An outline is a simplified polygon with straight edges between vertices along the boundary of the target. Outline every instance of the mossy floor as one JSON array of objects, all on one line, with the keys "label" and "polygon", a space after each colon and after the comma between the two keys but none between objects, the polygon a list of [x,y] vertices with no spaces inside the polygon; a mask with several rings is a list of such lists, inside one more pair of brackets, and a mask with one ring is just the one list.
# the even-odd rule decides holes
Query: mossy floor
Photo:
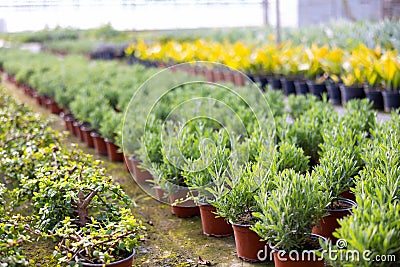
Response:
[{"label": "mossy floor", "polygon": [[[199,217],[184,219],[177,218],[171,214],[170,206],[160,203],[147,195],[133,180],[131,176],[126,170],[124,164],[111,162],[105,157],[96,155],[93,149],[88,148],[75,137],[66,135],[64,142],[68,146],[74,143],[87,153],[92,154],[98,159],[103,160],[108,173],[113,176],[115,182],[121,184],[130,197],[136,202],[137,206],[133,208],[135,216],[142,221],[147,230],[144,244],[139,249],[132,265],[137,267],[146,266],[198,266],[198,257],[211,262],[212,266],[228,267],[241,266],[274,266],[271,263],[252,264],[239,260],[235,252],[235,245],[233,237],[218,238],[208,237],[202,234],[201,222]],[[31,98],[26,96],[23,91],[2,79],[2,84],[8,93],[20,102],[26,104],[34,111],[42,115],[43,119],[50,121],[51,127],[60,132],[65,131],[63,120],[57,116],[53,115],[46,109],[40,106]],[[56,262],[51,255],[55,244],[51,240],[39,241],[24,245],[24,250],[29,259],[33,260],[35,266],[56,266]]]}]

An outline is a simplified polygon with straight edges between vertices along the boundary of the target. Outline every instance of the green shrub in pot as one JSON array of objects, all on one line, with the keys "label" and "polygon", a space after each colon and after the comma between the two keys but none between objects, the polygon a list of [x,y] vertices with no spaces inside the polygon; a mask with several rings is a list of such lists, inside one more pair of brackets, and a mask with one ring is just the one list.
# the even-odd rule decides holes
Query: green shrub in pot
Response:
[{"label": "green shrub in pot", "polygon": [[[400,145],[399,130],[398,126],[399,120],[398,116],[394,116],[388,121],[377,125],[372,132],[373,139],[368,139],[366,143],[362,145],[362,158],[365,163],[364,169],[360,171],[358,176],[355,177],[356,182],[355,191],[358,208],[354,210],[352,216],[344,218],[339,222],[341,226],[334,235],[341,238],[345,239],[347,243],[347,247],[343,249],[343,253],[356,250],[360,252],[369,251],[367,258],[360,256],[358,266],[371,266],[371,259],[375,259],[376,255],[391,255],[396,258],[390,261],[382,262],[372,262],[373,266],[398,266],[400,257],[400,227],[398,222],[400,221],[400,185],[399,181],[400,173]],[[350,259],[326,259],[334,266],[342,266],[346,264],[351,264]]]},{"label": "green shrub in pot", "polygon": [[295,144],[303,149],[305,154],[310,157],[310,163],[313,165],[319,162],[320,145],[323,141],[322,130],[333,122],[337,120],[337,114],[332,107],[323,102],[317,102],[317,103],[296,119],[293,123],[283,127],[284,131],[280,131],[281,138],[287,141]]},{"label": "green shrub in pot", "polygon": [[115,139],[116,133],[121,130],[122,118],[123,114],[119,113],[114,110],[110,108],[104,114],[103,112],[103,117],[100,123],[100,126],[99,131],[102,136],[102,137],[106,138],[114,143]]},{"label": "green shrub in pot", "polygon": [[288,96],[289,113],[293,119],[297,118],[313,106],[313,104],[317,101],[317,97],[313,95],[309,94],[310,95],[296,95],[292,94]]},{"label": "green shrub in pot", "polygon": [[310,238],[311,230],[318,220],[326,214],[325,207],[330,200],[329,196],[322,191],[317,179],[309,174],[303,175],[297,173],[293,170],[288,169],[274,176],[273,181],[275,189],[270,191],[267,184],[267,190],[262,188],[256,197],[255,196],[259,211],[253,214],[259,220],[252,228],[259,236],[266,240],[270,241],[275,248],[288,252],[294,250],[301,251],[307,248],[307,242]]}]

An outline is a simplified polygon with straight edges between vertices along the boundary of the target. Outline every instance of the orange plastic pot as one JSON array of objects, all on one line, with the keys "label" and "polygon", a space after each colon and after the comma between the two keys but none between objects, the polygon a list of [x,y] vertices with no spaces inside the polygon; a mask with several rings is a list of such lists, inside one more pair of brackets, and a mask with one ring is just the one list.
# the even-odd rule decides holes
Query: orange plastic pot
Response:
[{"label": "orange plastic pot", "polygon": [[217,209],[213,206],[208,204],[204,204],[199,206],[202,224],[203,233],[206,235],[210,236],[219,237],[231,236],[233,233],[233,229],[230,223],[227,222],[224,218],[220,217],[217,218],[217,215],[215,214],[216,210]]},{"label": "orange plastic pot", "polygon": [[333,231],[334,233],[336,229],[340,227],[338,220],[351,214],[351,212],[352,208],[357,206],[355,202],[348,199],[338,199],[339,202],[345,204],[349,205],[351,207],[347,208],[334,210],[327,210],[330,214],[326,216],[319,220],[319,224],[318,226],[314,226],[311,233],[316,234],[322,236],[331,240],[335,243],[337,240],[337,238],[333,236]]},{"label": "orange plastic pot", "polygon": [[232,228],[233,226],[236,248],[238,257],[246,261],[255,262],[259,262],[264,260],[259,257],[260,254],[268,253],[266,254],[269,255],[269,249],[266,241],[260,241],[261,238],[254,231],[250,230],[250,225],[244,225],[236,224],[232,223]]},{"label": "orange plastic pot", "polygon": [[104,139],[104,141],[106,145],[107,152],[109,160],[113,162],[122,162],[123,160],[123,154],[122,152],[118,152],[119,148],[117,145],[115,145],[113,141],[109,139]]}]

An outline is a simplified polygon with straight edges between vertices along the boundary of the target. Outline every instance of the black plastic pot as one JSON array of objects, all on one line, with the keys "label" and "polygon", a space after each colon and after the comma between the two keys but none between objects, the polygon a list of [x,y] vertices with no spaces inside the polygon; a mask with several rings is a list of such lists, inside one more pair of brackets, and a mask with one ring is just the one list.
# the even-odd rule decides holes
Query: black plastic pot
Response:
[{"label": "black plastic pot", "polygon": [[340,87],[342,99],[342,104],[346,104],[349,100],[354,99],[361,99],[365,98],[365,94],[364,89],[363,87],[353,86],[346,86],[342,84],[341,83]]},{"label": "black plastic pot", "polygon": [[331,104],[336,105],[341,105],[342,101],[341,100],[341,92],[338,85],[335,83],[329,83],[325,85],[328,93],[329,101]]},{"label": "black plastic pot", "polygon": [[307,81],[307,84],[310,91],[310,93],[314,95],[320,99],[322,99],[322,94],[327,92],[326,87],[324,83],[319,84],[312,81]]},{"label": "black plastic pot", "polygon": [[259,75],[254,77],[255,81],[255,82],[259,84],[261,89],[264,90],[266,87],[268,83],[268,80],[266,76],[264,75]]},{"label": "black plastic pot", "polygon": [[274,78],[268,78],[267,81],[268,79],[268,84],[270,85],[273,90],[278,90],[282,88],[282,85],[280,79]]},{"label": "black plastic pot", "polygon": [[384,108],[385,112],[389,112],[400,107],[400,95],[399,91],[384,91],[382,92],[383,98]]},{"label": "black plastic pot", "polygon": [[296,81],[294,82],[295,86],[295,90],[297,95],[304,95],[308,93],[309,91],[308,85],[307,85],[305,81]]},{"label": "black plastic pot", "polygon": [[286,78],[281,78],[282,89],[285,96],[286,95],[294,94],[296,93],[295,88],[294,81]]},{"label": "black plastic pot", "polygon": [[382,92],[380,91],[365,90],[365,94],[367,99],[372,103],[373,103],[373,107],[374,109],[383,110],[383,99]]}]

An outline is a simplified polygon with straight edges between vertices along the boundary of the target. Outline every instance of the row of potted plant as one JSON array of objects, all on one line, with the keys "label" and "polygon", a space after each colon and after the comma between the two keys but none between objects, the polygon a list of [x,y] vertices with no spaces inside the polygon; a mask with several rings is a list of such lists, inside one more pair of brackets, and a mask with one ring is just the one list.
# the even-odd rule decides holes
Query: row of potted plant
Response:
[{"label": "row of potted plant", "polygon": [[[235,43],[223,43],[201,40],[193,42],[183,42],[171,41],[164,43],[147,43],[140,40],[126,49],[127,56],[131,57],[132,62],[145,62],[145,65],[164,67],[170,64],[195,61],[208,61],[222,63],[234,69],[241,70],[263,87],[267,84],[276,89],[282,89],[286,95],[295,93],[300,94],[312,93],[320,98],[323,92],[328,92],[331,102],[335,104],[341,104],[353,98],[367,98],[374,102],[374,108],[383,109],[384,99],[386,104],[386,111],[399,106],[400,97],[399,93],[400,71],[399,57],[396,50],[385,50],[378,46],[374,50],[362,44],[349,50],[338,48],[329,48],[328,45],[320,46],[313,44],[309,46],[295,45],[289,42],[278,45],[270,44],[262,46],[247,45],[239,41]],[[189,68],[187,72],[206,76],[208,80],[216,82],[221,80],[243,85],[245,81],[235,77],[234,72],[221,68],[209,69]],[[146,62],[156,62],[156,64],[150,64]]]},{"label": "row of potted plant", "polygon": [[29,262],[25,258],[20,247],[23,242],[30,242],[37,238],[49,239],[57,242],[54,254],[59,264],[71,266],[107,266],[112,262],[127,262],[120,266],[131,266],[134,251],[143,239],[143,226],[133,215],[131,210],[133,203],[120,186],[114,184],[112,178],[106,175],[99,162],[75,147],[67,148],[62,145],[59,134],[50,129],[39,117],[1,93],[0,98],[0,115],[3,127],[0,136],[1,149],[0,160],[0,171],[2,179],[0,186],[0,214],[2,215],[0,232],[1,240],[1,262],[14,266],[28,266]]},{"label": "row of potted plant", "polygon": [[[255,236],[255,240],[262,238],[275,243],[275,248],[281,248],[279,242],[282,232],[269,232],[264,223],[259,230],[256,222],[268,220],[262,210],[271,204],[269,196],[273,194],[287,200],[300,188],[309,188],[304,192],[299,193],[302,197],[312,195],[315,190],[319,192],[315,199],[309,199],[310,210],[302,218],[305,228],[295,228],[290,231],[298,231],[303,234],[284,236],[293,238],[290,244],[299,242],[297,249],[304,244],[304,234],[321,231],[320,229],[330,228],[329,237],[337,226],[331,227],[324,226],[328,213],[335,213],[335,207],[341,209],[345,207],[347,215],[354,203],[340,201],[332,202],[341,194],[349,194],[348,189],[355,186],[353,176],[366,165],[360,158],[360,148],[377,127],[375,115],[367,101],[349,101],[346,115],[340,118],[327,103],[308,96],[298,96],[290,101],[290,110],[285,112],[283,96],[279,91],[268,90],[264,93],[271,110],[258,118],[268,118],[257,121],[244,102],[237,98],[235,94],[229,94],[205,84],[199,85],[186,84],[177,88],[157,102],[151,117],[140,117],[140,110],[132,109],[128,115],[136,115],[134,124],[130,124],[122,130],[128,131],[126,156],[138,155],[138,159],[142,161],[141,166],[151,173],[144,181],[151,180],[155,190],[161,189],[160,199],[174,203],[172,211],[178,216],[185,216],[176,207],[186,209],[191,216],[199,213],[196,203],[208,208],[210,217],[216,219],[214,212],[230,219],[235,228],[243,218],[236,218],[237,214],[244,216],[245,222],[252,222],[244,227],[256,229],[260,236]],[[168,115],[176,106],[188,100],[192,100],[197,97],[209,97],[223,101],[233,109],[245,126],[245,131],[237,131],[239,123],[232,119],[231,113],[216,101],[208,102],[206,106],[199,99],[186,106],[173,117],[175,121],[162,123],[170,119]],[[192,114],[205,114],[209,108],[214,111],[222,125],[208,120],[199,120],[191,125],[187,125],[181,136],[177,136],[181,120],[186,121]],[[266,110],[266,107],[254,90],[247,88],[233,88],[252,103],[255,110]],[[145,98],[138,99],[144,105],[154,103],[152,96],[159,97],[162,90],[154,85]],[[269,132],[264,132],[256,126],[258,121],[260,125],[276,126],[277,142],[267,138]],[[222,236],[232,233],[226,221],[218,220],[225,226],[223,232],[212,232],[204,225],[204,232],[211,235]],[[240,243],[237,243],[238,256],[250,260],[258,260],[258,250],[246,254],[240,250]],[[287,206],[283,210],[299,214],[295,209],[297,201],[290,211]],[[286,185],[290,179],[298,181],[298,184]],[[293,115],[293,123],[288,123],[288,113]],[[162,141],[161,132],[167,138]],[[202,143],[206,138],[212,142]],[[284,187],[293,191],[283,191]],[[331,221],[338,223],[336,217]],[[145,132],[140,131],[146,125]],[[259,184],[265,184],[265,189]],[[253,102],[251,98],[258,100]],[[232,131],[225,129],[237,129]]]}]

